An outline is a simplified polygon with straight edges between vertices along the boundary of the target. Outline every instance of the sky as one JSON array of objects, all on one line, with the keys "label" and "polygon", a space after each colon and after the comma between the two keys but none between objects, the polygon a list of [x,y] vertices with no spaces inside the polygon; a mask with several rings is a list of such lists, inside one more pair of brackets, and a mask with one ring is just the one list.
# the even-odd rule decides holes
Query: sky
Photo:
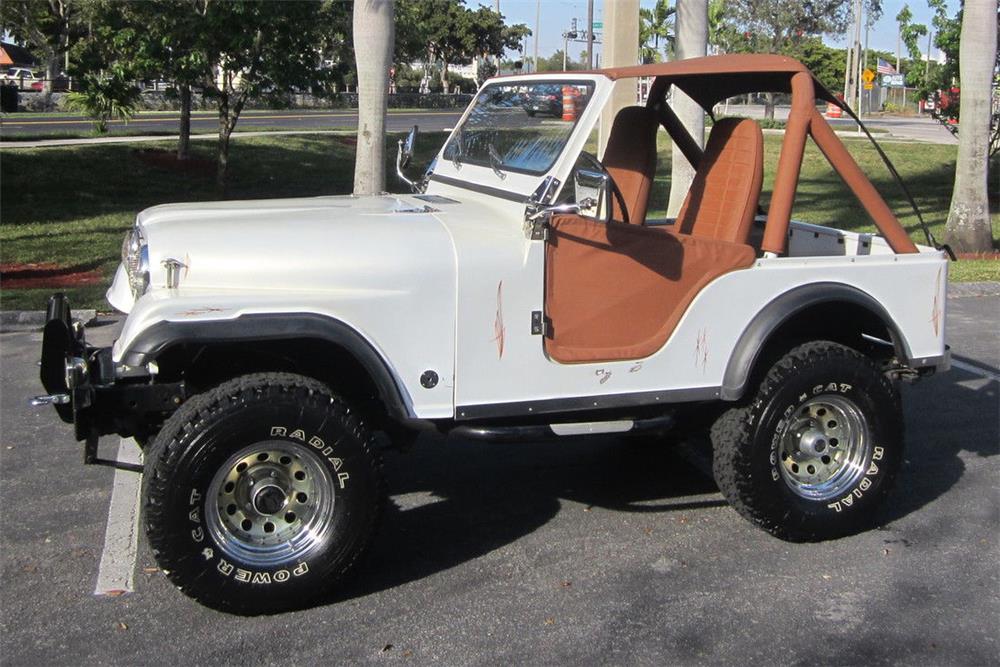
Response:
[{"label": "sky", "polygon": [[[577,18],[580,28],[586,24],[587,0],[540,0],[540,25],[539,56],[546,56],[563,47],[562,33],[569,29],[571,19]],[[930,25],[932,13],[924,0],[883,0],[883,16],[873,27],[869,35],[869,48],[892,52],[896,51],[897,31],[895,17],[904,4],[909,4],[915,22]],[[506,17],[508,23],[523,23],[535,30],[536,0],[499,0],[501,13]],[[615,0],[594,0],[594,21],[601,20],[603,4]],[[834,38],[824,35],[824,41],[831,46],[847,46],[846,37]],[[583,43],[570,43],[569,54],[576,58],[587,46]],[[475,7],[481,3],[494,8],[496,0],[466,0],[468,6]],[[948,0],[949,15],[954,15],[959,5],[958,0]],[[640,0],[641,7],[653,7],[655,0]],[[531,55],[533,51],[533,38],[529,38],[527,54]]]}]

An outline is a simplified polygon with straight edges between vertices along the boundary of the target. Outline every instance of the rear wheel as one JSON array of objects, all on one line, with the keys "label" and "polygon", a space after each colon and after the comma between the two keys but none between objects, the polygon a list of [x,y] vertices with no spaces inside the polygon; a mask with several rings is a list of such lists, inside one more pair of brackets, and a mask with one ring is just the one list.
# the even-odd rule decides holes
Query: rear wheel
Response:
[{"label": "rear wheel", "polygon": [[795,347],[771,368],[748,404],[725,412],[712,427],[713,471],[721,491],[741,515],[776,536],[793,541],[823,540],[857,532],[873,524],[875,510],[890,488],[902,458],[903,425],[899,397],[895,387],[870,359],[838,343],[819,341]]},{"label": "rear wheel", "polygon": [[162,569],[184,593],[213,608],[248,614],[278,611],[300,607],[330,591],[358,560],[372,537],[384,494],[380,463],[370,434],[345,403],[317,381],[296,375],[271,373],[249,375],[226,383],[186,403],[168,420],[147,453],[145,526],[151,546]]}]

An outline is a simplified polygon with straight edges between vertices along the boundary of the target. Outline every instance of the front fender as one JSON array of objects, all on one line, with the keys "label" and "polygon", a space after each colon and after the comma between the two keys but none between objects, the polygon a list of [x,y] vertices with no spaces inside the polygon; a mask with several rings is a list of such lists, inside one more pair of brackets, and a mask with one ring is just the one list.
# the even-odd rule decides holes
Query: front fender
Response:
[{"label": "front fender", "polygon": [[[155,359],[163,350],[177,342],[216,343],[310,337],[346,346],[377,380],[387,405],[395,405],[404,416],[422,419],[451,418],[454,413],[454,290],[440,289],[436,283],[415,281],[411,286],[395,290],[384,289],[266,290],[246,291],[158,290],[137,299],[113,348],[114,363],[135,368]],[[441,380],[427,388],[421,384],[420,376],[432,370]]]},{"label": "front fender", "polygon": [[412,403],[406,388],[398,379],[388,363],[362,335],[343,322],[333,318],[313,313],[267,313],[242,315],[233,319],[186,322],[161,321],[141,331],[121,357],[121,362],[130,367],[140,367],[152,361],[168,348],[180,344],[204,344],[292,339],[318,339],[337,345],[351,354],[362,366],[373,380],[390,415],[396,419],[403,420],[414,417]]}]

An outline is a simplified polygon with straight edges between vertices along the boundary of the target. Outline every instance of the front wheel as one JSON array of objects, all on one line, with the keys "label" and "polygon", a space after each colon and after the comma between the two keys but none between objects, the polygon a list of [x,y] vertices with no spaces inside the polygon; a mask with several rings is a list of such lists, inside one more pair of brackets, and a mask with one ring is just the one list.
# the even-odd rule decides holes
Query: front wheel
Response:
[{"label": "front wheel", "polygon": [[853,533],[872,525],[874,512],[890,488],[902,458],[903,432],[901,404],[895,386],[870,359],[847,347],[833,342],[819,341],[798,346],[781,358],[769,371],[749,403],[725,412],[712,427],[713,471],[721,492],[740,514],[772,534],[794,542],[829,539]]},{"label": "front wheel", "polygon": [[357,561],[372,538],[384,493],[380,461],[370,434],[345,403],[317,380],[289,374],[270,373],[250,375],[230,381],[189,401],[170,418],[147,453],[145,526],[154,555],[171,580],[186,594],[213,608],[247,614],[279,611],[300,607],[328,592]]}]

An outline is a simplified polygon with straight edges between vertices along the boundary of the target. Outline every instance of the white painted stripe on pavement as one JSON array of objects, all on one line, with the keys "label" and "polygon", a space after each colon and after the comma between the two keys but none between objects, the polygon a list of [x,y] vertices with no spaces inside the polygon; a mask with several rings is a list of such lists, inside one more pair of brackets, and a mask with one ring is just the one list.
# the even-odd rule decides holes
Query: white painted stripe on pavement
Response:
[{"label": "white painted stripe on pavement", "polygon": [[[133,591],[139,528],[139,508],[141,484],[141,474],[116,469],[114,477],[103,550],[94,595],[118,595]],[[117,457],[118,462],[141,464],[142,454],[134,439],[120,439]]]},{"label": "white painted stripe on pavement", "polygon": [[951,362],[951,366],[979,376],[992,381],[1000,381],[1000,375],[992,373],[977,366],[966,363],[952,358]]}]

